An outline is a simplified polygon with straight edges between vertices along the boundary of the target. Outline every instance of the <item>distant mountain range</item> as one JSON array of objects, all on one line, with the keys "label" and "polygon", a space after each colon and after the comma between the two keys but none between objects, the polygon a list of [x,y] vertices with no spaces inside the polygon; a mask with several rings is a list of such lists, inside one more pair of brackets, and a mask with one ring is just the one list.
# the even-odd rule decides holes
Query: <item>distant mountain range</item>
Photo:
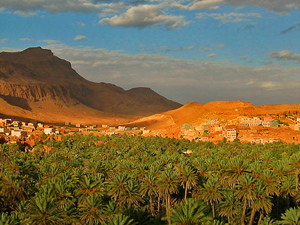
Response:
[{"label": "distant mountain range", "polygon": [[113,84],[91,82],[83,78],[72,68],[70,63],[53,55],[51,51],[37,47],[14,53],[4,52],[0,53],[0,114],[15,116],[48,122],[60,122],[64,121],[87,122],[111,122],[111,118],[116,122],[123,122],[131,119],[163,112],[181,107],[181,104],[169,100],[150,89],[141,87],[125,90]]}]

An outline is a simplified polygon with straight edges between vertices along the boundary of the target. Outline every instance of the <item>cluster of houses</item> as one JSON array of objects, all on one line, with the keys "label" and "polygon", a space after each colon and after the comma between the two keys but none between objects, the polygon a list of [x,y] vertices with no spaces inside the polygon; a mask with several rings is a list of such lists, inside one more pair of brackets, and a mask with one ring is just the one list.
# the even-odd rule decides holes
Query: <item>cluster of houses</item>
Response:
[{"label": "cluster of houses", "polygon": [[[229,141],[233,141],[238,138],[241,142],[260,143],[258,144],[272,143],[277,141],[281,141],[298,142],[300,141],[300,132],[300,118],[295,118],[292,122],[294,123],[284,123],[279,120],[275,119],[270,116],[266,116],[261,118],[257,117],[239,117],[235,119],[221,122],[218,120],[209,120],[201,125],[183,124],[180,134],[182,138],[186,138],[191,140],[208,141],[217,142],[225,138]],[[287,130],[283,131],[276,130],[280,127],[286,127]]]},{"label": "cluster of houses", "polygon": [[277,128],[279,127],[279,122],[271,117],[265,117],[262,119],[261,119],[257,117],[247,118],[249,117],[242,117],[241,120],[240,125],[243,126],[247,126],[251,127],[258,126],[266,127]]},{"label": "cluster of houses", "polygon": [[99,127],[96,125],[89,125],[85,126],[79,123],[74,125],[70,123],[66,123],[62,126],[54,125],[48,125],[41,123],[28,123],[20,121],[16,121],[11,119],[0,119],[0,143],[16,143],[28,145],[32,147],[36,144],[35,140],[39,140],[43,134],[50,136],[57,137],[61,135],[71,135],[75,133],[80,132],[86,134],[92,133],[98,135],[109,135],[126,133],[127,132],[131,134],[146,134],[151,132],[150,130],[146,130],[145,127],[138,128],[137,126],[132,128],[123,126],[113,127],[107,125],[103,125]]}]

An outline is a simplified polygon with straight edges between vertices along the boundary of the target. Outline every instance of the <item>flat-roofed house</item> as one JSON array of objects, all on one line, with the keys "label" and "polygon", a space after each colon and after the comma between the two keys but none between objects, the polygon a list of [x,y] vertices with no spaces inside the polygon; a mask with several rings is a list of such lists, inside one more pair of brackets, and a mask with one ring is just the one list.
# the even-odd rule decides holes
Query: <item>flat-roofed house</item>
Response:
[{"label": "flat-roofed house", "polygon": [[231,128],[229,129],[225,129],[223,132],[223,136],[230,141],[234,141],[237,137],[237,131],[235,129]]}]

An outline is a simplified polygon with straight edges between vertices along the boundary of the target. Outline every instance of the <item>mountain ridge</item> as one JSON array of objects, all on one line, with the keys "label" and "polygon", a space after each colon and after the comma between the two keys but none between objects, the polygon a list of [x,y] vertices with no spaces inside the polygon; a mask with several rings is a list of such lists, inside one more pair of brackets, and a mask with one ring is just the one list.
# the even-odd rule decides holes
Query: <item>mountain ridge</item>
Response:
[{"label": "mountain ridge", "polygon": [[[41,108],[41,113],[46,110],[43,105],[48,102],[54,105],[59,105],[58,108],[65,107],[75,107],[79,105],[83,105],[89,108],[108,114],[114,114],[134,116],[144,116],[162,112],[177,108],[182,105],[167,99],[149,88],[139,87],[126,90],[113,84],[101,82],[97,83],[89,81],[79,75],[72,67],[70,62],[59,58],[53,54],[51,50],[46,50],[39,47],[33,47],[20,52],[0,52],[0,95],[8,104],[16,106],[29,111],[37,108]],[[60,109],[52,109],[56,111]]]}]

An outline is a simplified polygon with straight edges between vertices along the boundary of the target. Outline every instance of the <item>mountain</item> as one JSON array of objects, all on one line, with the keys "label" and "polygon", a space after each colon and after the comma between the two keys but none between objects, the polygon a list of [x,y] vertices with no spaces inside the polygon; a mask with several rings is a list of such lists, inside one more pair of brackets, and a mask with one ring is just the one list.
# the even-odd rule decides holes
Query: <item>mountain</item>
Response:
[{"label": "mountain", "polygon": [[152,130],[163,130],[167,133],[179,133],[180,130],[183,124],[188,124],[199,125],[208,121],[211,120],[217,119],[221,121],[225,121],[234,119],[240,116],[265,116],[272,115],[270,116],[284,115],[282,114],[288,115],[296,112],[300,115],[300,104],[290,105],[268,105],[256,106],[248,102],[236,101],[213,101],[202,105],[195,102],[187,104],[181,107],[174,110],[168,111],[158,114],[152,115],[148,117],[141,118],[128,124],[128,125],[133,126],[144,126]]},{"label": "mountain", "polygon": [[0,113],[7,115],[27,117],[33,119],[49,121],[61,121],[67,119],[71,120],[77,118],[77,121],[87,120],[87,117],[92,118],[106,118],[113,117],[114,119],[121,118],[130,119],[162,112],[177,108],[181,106],[180,104],[167,99],[149,88],[134,88],[130,90],[125,90],[113,84],[90,82],[79,75],[71,66],[70,62],[66,61],[55,56],[51,51],[37,47],[14,53],[4,52],[0,53]]}]

